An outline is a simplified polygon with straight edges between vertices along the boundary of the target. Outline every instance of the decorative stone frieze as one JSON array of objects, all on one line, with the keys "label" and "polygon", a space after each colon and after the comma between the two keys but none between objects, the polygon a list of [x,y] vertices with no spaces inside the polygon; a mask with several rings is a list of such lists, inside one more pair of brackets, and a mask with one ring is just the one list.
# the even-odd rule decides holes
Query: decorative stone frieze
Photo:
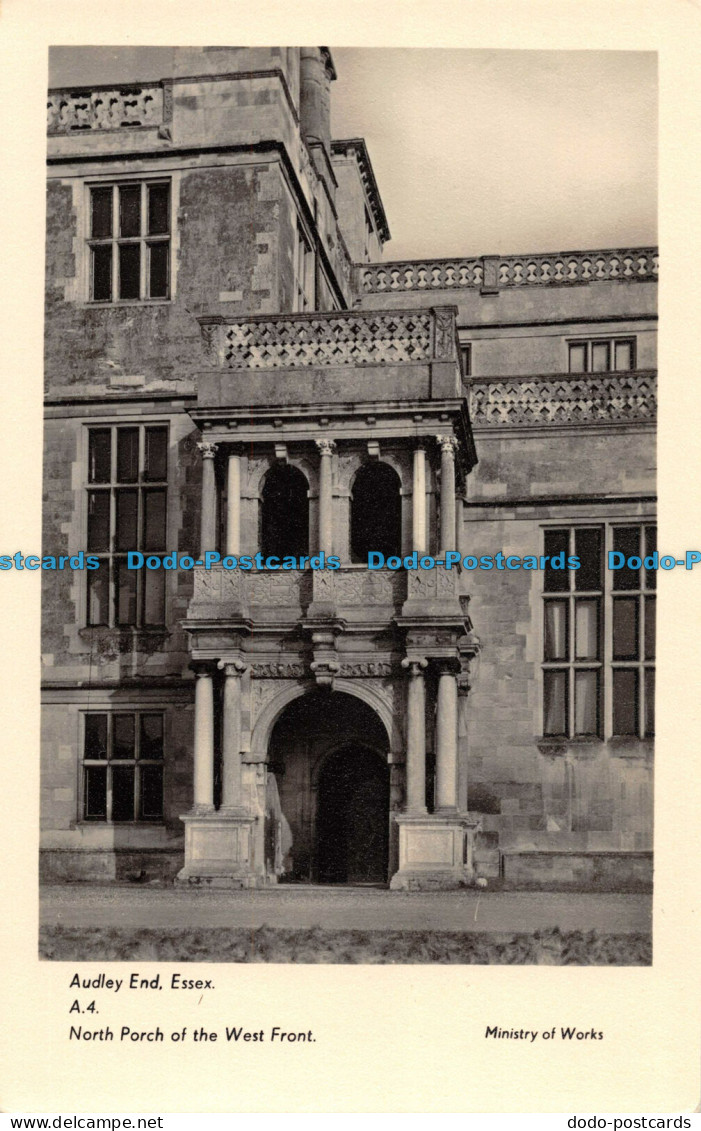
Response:
[{"label": "decorative stone frieze", "polygon": [[85,90],[55,90],[50,92],[47,104],[47,130],[50,135],[83,131],[101,131],[140,127],[159,127],[172,118],[172,88],[158,84],[136,86],[102,87]]}]

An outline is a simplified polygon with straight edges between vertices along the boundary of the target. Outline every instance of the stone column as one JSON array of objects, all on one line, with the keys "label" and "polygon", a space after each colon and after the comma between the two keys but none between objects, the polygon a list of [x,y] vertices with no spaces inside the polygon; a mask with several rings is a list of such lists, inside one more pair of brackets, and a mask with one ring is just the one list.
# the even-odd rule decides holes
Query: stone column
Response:
[{"label": "stone column", "polygon": [[413,542],[412,549],[422,554],[427,550],[426,478],[425,461],[425,449],[418,445],[413,452],[413,486],[412,509],[412,534]]},{"label": "stone column", "polygon": [[332,480],[332,454],[335,448],[334,440],[324,439],[315,441],[320,454],[319,485],[319,550],[329,554],[333,552]]},{"label": "stone column", "polygon": [[201,525],[200,530],[200,555],[216,549],[216,523],[217,507],[214,459],[217,449],[217,445],[210,441],[200,441],[197,446],[202,455]]},{"label": "stone column", "polygon": [[457,447],[457,439],[451,435],[436,436],[440,446],[441,454],[440,530],[440,542],[439,547],[441,554],[449,550],[455,550],[456,524],[455,481],[455,451]]},{"label": "stone column", "polygon": [[436,810],[443,812],[455,812],[457,807],[457,758],[458,738],[457,729],[458,723],[457,708],[458,704],[456,670],[455,665],[451,660],[439,664],[439,677],[437,699],[436,744]]},{"label": "stone column", "polygon": [[416,659],[404,658],[401,666],[408,670],[409,678],[407,704],[407,752],[406,775],[406,811],[417,815],[426,813],[426,747],[425,724],[425,688],[423,671],[427,665],[426,659]]},{"label": "stone column", "polygon": [[194,811],[201,814],[214,811],[213,797],[214,721],[213,682],[211,669],[199,666],[196,670],[194,737]]},{"label": "stone column", "polygon": [[227,479],[227,510],[226,533],[226,555],[238,556],[240,552],[241,502],[241,485],[240,456],[237,449],[232,449],[228,456]]},{"label": "stone column", "polygon": [[238,811],[242,808],[241,736],[241,677],[247,666],[241,661],[221,661],[217,665],[224,673],[222,755],[222,803],[221,810]]}]

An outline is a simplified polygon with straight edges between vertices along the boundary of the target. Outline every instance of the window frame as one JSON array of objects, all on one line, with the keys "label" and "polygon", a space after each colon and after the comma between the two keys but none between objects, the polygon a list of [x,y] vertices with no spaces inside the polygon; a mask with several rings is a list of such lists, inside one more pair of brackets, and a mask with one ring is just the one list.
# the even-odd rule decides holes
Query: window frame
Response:
[{"label": "window frame", "polygon": [[[571,337],[566,339],[568,364],[567,371],[570,375],[576,376],[585,374],[589,375],[599,373],[621,373],[632,372],[637,369],[637,335],[624,334],[626,335],[600,335],[583,338]],[[615,363],[616,345],[629,344],[631,353],[631,365],[627,368],[616,368]],[[606,346],[608,351],[607,358],[607,365],[605,369],[594,369],[592,364],[593,352],[596,346]],[[583,369],[572,369],[571,357],[573,348],[583,348],[585,352],[585,363]]]},{"label": "window frame", "polygon": [[295,235],[294,266],[294,313],[307,313],[314,312],[317,304],[316,287],[316,257],[312,241],[301,224],[298,222]]},{"label": "window frame", "polygon": [[[575,531],[595,528],[601,531],[601,579],[599,589],[575,589],[577,570],[567,570],[568,584],[566,590],[546,592],[545,575],[541,573],[541,627],[539,648],[541,673],[539,702],[540,714],[540,732],[545,742],[581,742],[602,740],[627,741],[650,740],[654,738],[654,675],[657,657],[646,655],[646,619],[656,597],[655,574],[640,567],[637,588],[625,589],[615,587],[617,572],[608,569],[608,554],[614,547],[615,531],[625,528],[640,531],[641,562],[654,546],[648,550],[648,529],[654,529],[656,537],[656,518],[651,516],[597,521],[552,522],[542,526],[542,553],[545,553],[546,533],[550,531],[566,532],[568,536],[567,556],[575,556]],[[615,731],[614,726],[614,672],[625,670],[637,672],[635,733]],[[598,671],[597,725],[595,733],[576,731],[576,675],[577,671]],[[636,600],[637,655],[629,658],[614,658],[614,615],[615,601]],[[598,657],[576,657],[576,602],[589,600],[598,601]],[[546,728],[546,673],[550,671],[566,673],[564,710],[566,721],[566,733],[547,733]],[[564,657],[546,659],[547,639],[546,605],[558,602],[566,604],[566,653]],[[652,729],[648,728],[647,696],[652,690]],[[648,687],[646,672],[652,672],[652,689]]]},{"label": "window frame", "polygon": [[[162,708],[148,706],[137,708],[88,708],[81,710],[80,745],[81,752],[79,769],[80,777],[79,802],[80,822],[92,825],[126,826],[163,825],[165,812],[166,720],[166,711]],[[127,819],[114,818],[114,766],[134,768],[132,817]],[[143,788],[143,768],[154,766],[161,768],[160,815],[142,816]],[[141,719],[145,716],[157,716],[161,719],[162,752],[160,757],[141,757],[142,733]],[[102,715],[106,718],[106,757],[100,758],[86,756],[87,718]],[[131,717],[134,721],[134,743],[133,758],[114,758],[115,721],[116,717]],[[91,768],[105,768],[105,815],[88,813],[88,774]]]},{"label": "window frame", "polygon": [[[85,184],[86,201],[85,210],[85,286],[86,302],[92,307],[108,307],[151,303],[162,304],[171,302],[174,296],[174,178],[169,175],[144,175],[88,180]],[[120,297],[120,246],[138,245],[140,249],[139,297]],[[120,232],[120,188],[140,187],[140,234],[133,236],[122,236]],[[165,184],[168,189],[167,232],[149,234],[148,229],[149,187]],[[111,234],[107,236],[93,236],[93,193],[97,190],[111,190]],[[167,281],[165,295],[150,295],[150,249],[156,245],[167,246],[166,261]],[[110,276],[110,297],[94,298],[95,250],[100,247],[111,247]]]},{"label": "window frame", "polygon": [[[134,588],[135,616],[133,620],[122,620],[119,616],[119,592],[116,565],[122,561],[126,562],[129,550],[140,551],[147,557],[151,554],[162,557],[168,546],[170,485],[169,481],[171,429],[168,421],[157,418],[134,420],[129,418],[118,421],[89,420],[85,424],[84,447],[84,527],[86,552],[100,561],[99,570],[86,570],[84,623],[86,628],[163,632],[168,623],[168,598],[165,570],[134,570]],[[127,491],[136,492],[136,543],[124,550],[118,546],[118,494]],[[146,497],[149,492],[163,494],[163,545],[158,549],[145,547],[146,521]],[[118,434],[129,430],[136,430],[138,437],[137,471],[135,479],[119,479],[118,474]],[[92,479],[91,474],[91,435],[95,432],[110,432],[110,462],[109,479]],[[146,478],[146,446],[148,429],[165,432],[165,465],[163,477]],[[102,494],[108,496],[108,506],[102,509],[108,524],[107,548],[92,549],[90,537],[91,496]],[[148,623],[146,615],[146,593],[147,575],[161,578],[162,621]],[[105,579],[105,564],[107,568],[107,619],[93,620],[91,614],[92,586],[97,585],[98,578]]]}]

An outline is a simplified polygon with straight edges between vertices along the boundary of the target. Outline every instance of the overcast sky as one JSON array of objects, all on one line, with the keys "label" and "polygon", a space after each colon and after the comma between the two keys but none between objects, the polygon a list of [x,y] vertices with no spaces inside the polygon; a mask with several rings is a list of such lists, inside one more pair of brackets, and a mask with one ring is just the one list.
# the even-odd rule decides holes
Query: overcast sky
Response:
[{"label": "overcast sky", "polygon": [[[332,136],[366,138],[392,235],[384,254],[389,259],[632,246],[656,243],[657,131],[656,57],[653,53],[351,48],[332,48],[339,79],[332,86]],[[57,48],[51,52],[51,86],[167,77],[172,49]]]}]

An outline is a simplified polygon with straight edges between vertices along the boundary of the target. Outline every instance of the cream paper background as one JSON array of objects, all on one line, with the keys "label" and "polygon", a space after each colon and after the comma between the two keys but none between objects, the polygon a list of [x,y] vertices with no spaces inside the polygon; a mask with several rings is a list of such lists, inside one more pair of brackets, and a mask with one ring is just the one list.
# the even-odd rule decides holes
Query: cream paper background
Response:
[{"label": "cream paper background", "polygon": [[[313,1028],[318,1042],[309,1046],[68,1044],[72,973],[171,972],[170,964],[65,964],[37,961],[37,864],[39,776],[39,573],[0,573],[2,771],[0,845],[2,853],[0,1110],[18,1112],[637,1112],[692,1111],[699,1101],[699,905],[701,568],[693,573],[675,571],[660,576],[654,959],[653,968],[224,966],[198,966],[217,988],[200,1005],[187,993],[97,995],[103,1022],[172,1030],[184,1025]],[[3,0],[0,15],[0,104],[2,148],[0,187],[0,344],[2,407],[0,552],[37,552],[40,540],[45,107],[48,44],[325,43],[342,46],[446,46],[659,51],[661,89],[660,477],[660,549],[676,556],[701,547],[699,471],[700,181],[699,177],[701,8],[683,0],[582,0],[469,0],[387,0],[325,3],[151,0]],[[544,1030],[562,1024],[604,1030],[602,1043],[486,1041],[486,1025]],[[459,122],[444,123],[447,151],[456,141]]]}]

